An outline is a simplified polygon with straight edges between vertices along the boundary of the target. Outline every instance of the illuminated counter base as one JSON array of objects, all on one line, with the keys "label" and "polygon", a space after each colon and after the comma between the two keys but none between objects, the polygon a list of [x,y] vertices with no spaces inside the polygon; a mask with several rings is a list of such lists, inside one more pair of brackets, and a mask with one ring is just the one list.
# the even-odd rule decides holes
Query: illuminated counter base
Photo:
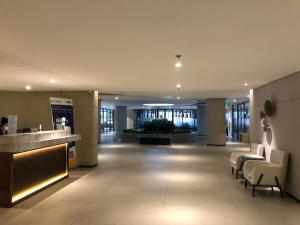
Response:
[{"label": "illuminated counter base", "polygon": [[18,153],[8,152],[0,152],[0,207],[10,207],[52,184],[61,180],[68,176],[68,155],[67,144],[60,144]]}]

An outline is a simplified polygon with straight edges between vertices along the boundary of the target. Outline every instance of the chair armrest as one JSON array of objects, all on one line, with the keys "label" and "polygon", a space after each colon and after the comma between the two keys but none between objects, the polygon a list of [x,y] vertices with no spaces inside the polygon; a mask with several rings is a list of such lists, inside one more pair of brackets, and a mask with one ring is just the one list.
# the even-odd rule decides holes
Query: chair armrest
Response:
[{"label": "chair armrest", "polygon": [[235,152],[231,153],[230,161],[236,161],[238,157],[241,157],[239,156],[246,154],[250,154],[247,152]]},{"label": "chair armrest", "polygon": [[263,177],[260,183],[262,185],[272,185],[276,186],[277,185],[275,177],[279,178],[278,179],[279,185],[283,185],[285,181],[286,171],[287,173],[287,168],[272,164],[269,163],[265,165],[261,164],[261,165],[258,164],[253,168],[252,173],[253,181],[256,183],[261,175],[262,173],[263,175]]},{"label": "chair armrest", "polygon": [[254,167],[262,165],[265,165],[270,164],[268,162],[260,160],[249,160],[245,162],[244,165],[244,170],[245,172],[249,172],[253,170]]}]

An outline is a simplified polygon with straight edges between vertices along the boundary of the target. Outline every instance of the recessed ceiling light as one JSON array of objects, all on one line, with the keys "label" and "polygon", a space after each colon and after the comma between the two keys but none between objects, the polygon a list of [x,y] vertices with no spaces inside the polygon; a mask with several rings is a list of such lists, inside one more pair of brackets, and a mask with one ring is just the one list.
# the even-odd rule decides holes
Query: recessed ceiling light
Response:
[{"label": "recessed ceiling light", "polygon": [[176,62],[175,65],[176,68],[178,68],[182,67],[182,63],[180,62]]},{"label": "recessed ceiling light", "polygon": [[49,82],[51,83],[55,83],[56,81],[54,79],[50,79]]},{"label": "recessed ceiling light", "polygon": [[120,98],[117,96],[116,95],[115,100],[118,100]]},{"label": "recessed ceiling light", "polygon": [[176,60],[175,67],[178,68],[182,67],[182,61],[181,63],[180,59],[182,56],[183,55],[178,55],[180,54],[176,55]]},{"label": "recessed ceiling light", "polygon": [[246,82],[245,81],[244,86],[248,86],[248,83]]},{"label": "recessed ceiling light", "polygon": [[178,101],[180,98],[181,97],[177,97]]},{"label": "recessed ceiling light", "polygon": [[179,85],[178,83],[176,86],[177,89],[180,89],[181,87],[180,83]]},{"label": "recessed ceiling light", "polygon": [[175,104],[163,103],[146,103],[148,104],[142,104],[145,106],[162,107],[172,106]]},{"label": "recessed ceiling light", "polygon": [[30,85],[26,85],[25,88],[27,90],[31,90],[31,86]]}]

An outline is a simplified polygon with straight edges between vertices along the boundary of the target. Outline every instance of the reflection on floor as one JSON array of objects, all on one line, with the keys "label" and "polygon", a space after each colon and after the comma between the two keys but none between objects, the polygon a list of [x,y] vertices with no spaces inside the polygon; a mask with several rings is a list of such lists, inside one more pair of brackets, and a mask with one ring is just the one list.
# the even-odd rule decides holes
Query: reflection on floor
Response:
[{"label": "reflection on floor", "polygon": [[113,131],[111,132],[102,132],[100,136],[100,143],[112,143],[117,142],[117,137],[115,132]]},{"label": "reflection on floor", "polygon": [[41,193],[32,199],[27,200],[11,209],[0,208],[0,224],[8,225],[95,225],[211,225],[300,225],[300,210],[299,203],[287,196],[283,199],[279,198],[279,193],[268,191],[258,191],[256,199],[251,197],[251,190],[245,190],[242,184],[232,178],[228,158],[231,151],[240,150],[247,150],[247,146],[230,142],[226,147],[215,147],[200,145],[146,146],[131,144],[103,144],[99,146],[99,166],[92,169],[79,169],[72,171],[71,178],[63,184],[58,184],[48,190],[48,194]]}]

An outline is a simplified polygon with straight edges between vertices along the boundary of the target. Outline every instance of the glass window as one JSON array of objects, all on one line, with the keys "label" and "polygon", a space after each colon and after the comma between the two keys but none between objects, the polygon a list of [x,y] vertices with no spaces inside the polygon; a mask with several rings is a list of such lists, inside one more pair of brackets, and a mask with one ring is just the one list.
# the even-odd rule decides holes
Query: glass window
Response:
[{"label": "glass window", "polygon": [[100,124],[101,132],[105,132],[114,131],[114,110],[110,109],[102,108],[100,110]]},{"label": "glass window", "polygon": [[180,127],[183,125],[189,125],[190,128],[195,131],[196,129],[197,124],[196,109],[138,109],[136,110],[135,111],[135,121],[134,125],[135,129],[141,129],[144,122],[146,121],[150,121],[154,119],[163,119],[163,118],[167,119],[175,124],[175,126]]},{"label": "glass window", "polygon": [[227,135],[233,139],[234,140],[239,140],[239,134],[243,132],[249,132],[249,106],[249,102],[243,102],[245,103],[241,103],[230,105],[232,106],[227,106],[226,113],[227,131]]}]

